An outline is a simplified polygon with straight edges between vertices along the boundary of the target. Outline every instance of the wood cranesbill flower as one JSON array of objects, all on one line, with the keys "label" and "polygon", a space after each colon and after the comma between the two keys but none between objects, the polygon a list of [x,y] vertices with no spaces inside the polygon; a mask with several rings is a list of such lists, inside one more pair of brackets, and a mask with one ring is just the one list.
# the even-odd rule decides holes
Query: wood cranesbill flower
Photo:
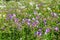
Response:
[{"label": "wood cranesbill flower", "polygon": [[14,21],[17,25],[19,23],[19,19],[18,18],[14,18]]},{"label": "wood cranesbill flower", "polygon": [[29,19],[27,19],[25,20],[28,25],[30,25],[31,24],[31,20]]},{"label": "wood cranesbill flower", "polygon": [[32,19],[33,20],[35,20],[34,16]]},{"label": "wood cranesbill flower", "polygon": [[12,14],[8,14],[7,17],[8,19],[12,19],[13,17],[13,15]]},{"label": "wood cranesbill flower", "polygon": [[36,19],[39,19],[41,17],[38,15],[37,14]]},{"label": "wood cranesbill flower", "polygon": [[38,26],[36,25],[40,22],[37,20],[33,22],[32,25],[33,26]]},{"label": "wood cranesbill flower", "polygon": [[12,19],[17,16],[15,15],[17,14],[7,14],[7,19]]},{"label": "wood cranesbill flower", "polygon": [[42,32],[40,31],[38,31],[36,32],[37,36],[41,36],[42,34]]},{"label": "wood cranesbill flower", "polygon": [[55,31],[59,31],[59,28],[57,27],[54,28]]},{"label": "wood cranesbill flower", "polygon": [[39,28],[38,31],[42,31],[42,28]]},{"label": "wood cranesbill flower", "polygon": [[43,21],[45,26],[47,23],[45,18]]},{"label": "wood cranesbill flower", "polygon": [[48,28],[45,30],[45,34],[49,33],[50,32],[50,28]]}]

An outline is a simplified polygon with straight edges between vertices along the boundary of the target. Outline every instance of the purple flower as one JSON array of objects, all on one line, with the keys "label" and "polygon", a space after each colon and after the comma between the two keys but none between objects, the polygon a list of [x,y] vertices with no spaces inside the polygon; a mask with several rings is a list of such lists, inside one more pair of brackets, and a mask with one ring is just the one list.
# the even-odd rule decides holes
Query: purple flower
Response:
[{"label": "purple flower", "polygon": [[42,31],[42,27],[41,29],[40,27],[38,31]]},{"label": "purple flower", "polygon": [[32,25],[33,26],[38,26],[36,25],[40,22],[37,20],[33,22]]},{"label": "purple flower", "polygon": [[45,32],[45,34],[49,33],[50,32],[50,28],[47,28]]},{"label": "purple flower", "polygon": [[32,20],[35,20],[35,18],[32,18]]},{"label": "purple flower", "polygon": [[44,24],[45,26],[46,24],[46,19],[43,20]]},{"label": "purple flower", "polygon": [[29,26],[31,24],[31,20],[30,19],[26,19],[26,22]]},{"label": "purple flower", "polygon": [[12,18],[17,16],[14,14],[8,14],[7,17],[7,19],[14,19]]},{"label": "purple flower", "polygon": [[14,22],[18,24],[19,22],[18,18],[14,18]]},{"label": "purple flower", "polygon": [[56,32],[57,31],[60,29],[57,27],[54,28]]},{"label": "purple flower", "polygon": [[8,14],[7,17],[11,19],[13,18],[13,15],[12,14]]},{"label": "purple flower", "polygon": [[29,26],[31,22],[29,21],[27,23]]},{"label": "purple flower", "polygon": [[38,15],[37,14],[36,19],[39,19],[41,17]]},{"label": "purple flower", "polygon": [[36,22],[34,22],[33,21],[32,26],[36,26]]},{"label": "purple flower", "polygon": [[39,13],[35,10],[34,13],[35,14]]},{"label": "purple flower", "polygon": [[38,31],[37,30],[37,35],[40,36],[42,35],[42,32]]}]

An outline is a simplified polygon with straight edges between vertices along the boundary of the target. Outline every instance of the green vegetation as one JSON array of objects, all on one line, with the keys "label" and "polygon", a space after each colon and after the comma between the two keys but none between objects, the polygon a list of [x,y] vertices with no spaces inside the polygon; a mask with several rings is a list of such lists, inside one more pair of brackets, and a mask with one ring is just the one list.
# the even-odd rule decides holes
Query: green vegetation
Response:
[{"label": "green vegetation", "polygon": [[5,1],[1,0],[0,1],[0,40],[60,40],[60,0],[3,0]]}]

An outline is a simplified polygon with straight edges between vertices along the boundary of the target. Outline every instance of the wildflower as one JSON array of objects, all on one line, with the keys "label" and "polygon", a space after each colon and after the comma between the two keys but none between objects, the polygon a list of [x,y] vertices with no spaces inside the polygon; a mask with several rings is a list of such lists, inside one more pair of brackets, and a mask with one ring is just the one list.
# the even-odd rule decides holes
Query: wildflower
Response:
[{"label": "wildflower", "polygon": [[36,26],[36,22],[34,22],[33,21],[32,26]]},{"label": "wildflower", "polygon": [[58,17],[59,16],[55,13],[53,12],[50,14],[54,17]]},{"label": "wildflower", "polygon": [[18,18],[14,18],[14,21],[17,26],[18,31],[19,30],[22,30],[22,28],[21,25],[22,27],[21,23],[20,23]]},{"label": "wildflower", "polygon": [[56,30],[54,31],[59,31],[59,28],[57,27],[53,28]]},{"label": "wildflower", "polygon": [[37,20],[33,22],[32,25],[33,26],[38,26],[36,25],[40,22]]},{"label": "wildflower", "polygon": [[46,8],[51,11],[51,8],[49,7]]},{"label": "wildflower", "polygon": [[37,30],[37,35],[40,36],[42,35],[42,32],[38,31]]},{"label": "wildflower", "polygon": [[6,14],[4,14],[3,17],[6,17]]},{"label": "wildflower", "polygon": [[13,15],[11,14],[6,15],[8,16],[8,18],[12,19],[13,17]]},{"label": "wildflower", "polygon": [[34,14],[37,14],[39,12],[35,11],[34,10]]},{"label": "wildflower", "polygon": [[39,15],[43,14],[41,13],[37,14]]},{"label": "wildflower", "polygon": [[14,21],[17,25],[19,22],[18,18],[14,18]]},{"label": "wildflower", "polygon": [[35,18],[32,18],[32,20],[35,20]]},{"label": "wildflower", "polygon": [[43,20],[44,24],[45,26],[46,24],[46,19]]},{"label": "wildflower", "polygon": [[22,23],[26,22],[25,21],[25,19],[22,19]]},{"label": "wildflower", "polygon": [[6,5],[0,5],[0,7],[1,9],[6,8]]},{"label": "wildflower", "polygon": [[29,3],[32,7],[34,4],[34,2],[29,2]]},{"label": "wildflower", "polygon": [[39,8],[37,4],[36,5],[36,9],[39,10]]},{"label": "wildflower", "polygon": [[42,31],[42,27],[41,29],[40,27],[38,31]]},{"label": "wildflower", "polygon": [[16,17],[16,14],[13,14],[13,17]]},{"label": "wildflower", "polygon": [[41,17],[38,15],[37,14],[36,19],[39,19]]},{"label": "wildflower", "polygon": [[22,5],[19,1],[18,3],[17,1],[18,5]]},{"label": "wildflower", "polygon": [[50,28],[47,28],[45,32],[45,34],[49,33],[50,32]]},{"label": "wildflower", "polygon": [[26,22],[29,26],[31,22],[31,20],[30,19],[26,19]]},{"label": "wildflower", "polygon": [[29,26],[31,22],[29,21],[27,21],[27,23]]},{"label": "wildflower", "polygon": [[[14,19],[12,18],[16,17],[16,14],[7,14],[7,19]],[[4,14],[3,16],[5,16]]]}]

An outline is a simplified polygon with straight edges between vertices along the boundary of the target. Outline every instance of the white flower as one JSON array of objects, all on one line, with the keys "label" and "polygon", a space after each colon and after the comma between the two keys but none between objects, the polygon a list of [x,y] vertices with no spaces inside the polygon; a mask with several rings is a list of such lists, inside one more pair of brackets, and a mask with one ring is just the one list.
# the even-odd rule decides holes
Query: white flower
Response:
[{"label": "white flower", "polygon": [[37,23],[40,23],[38,22],[40,21],[36,20]]},{"label": "white flower", "polygon": [[27,20],[30,21],[30,19]]},{"label": "white flower", "polygon": [[33,20],[35,20],[34,16],[32,19]]},{"label": "white flower", "polygon": [[54,12],[54,16],[57,16],[56,12],[55,14]]},{"label": "white flower", "polygon": [[0,5],[0,8],[5,8],[7,6],[3,5]]},{"label": "white flower", "polygon": [[39,13],[40,16],[42,13]]},{"label": "white flower", "polygon": [[38,26],[37,27],[38,29]]},{"label": "white flower", "polygon": [[37,10],[39,10],[39,7],[36,7]]},{"label": "white flower", "polygon": [[23,9],[27,6],[22,6],[19,8]]},{"label": "white flower", "polygon": [[34,2],[29,2],[29,3],[32,7],[34,4]]},{"label": "white flower", "polygon": [[13,14],[13,17],[16,17],[16,14]]},{"label": "white flower", "polygon": [[6,17],[6,14],[4,14],[3,17]]},{"label": "white flower", "polygon": [[37,4],[36,3],[36,8],[35,9],[39,10],[39,8]]},{"label": "white flower", "polygon": [[49,10],[51,10],[51,8],[49,7],[46,8]]},{"label": "white flower", "polygon": [[18,5],[22,5],[19,1],[18,3],[17,1]]}]

